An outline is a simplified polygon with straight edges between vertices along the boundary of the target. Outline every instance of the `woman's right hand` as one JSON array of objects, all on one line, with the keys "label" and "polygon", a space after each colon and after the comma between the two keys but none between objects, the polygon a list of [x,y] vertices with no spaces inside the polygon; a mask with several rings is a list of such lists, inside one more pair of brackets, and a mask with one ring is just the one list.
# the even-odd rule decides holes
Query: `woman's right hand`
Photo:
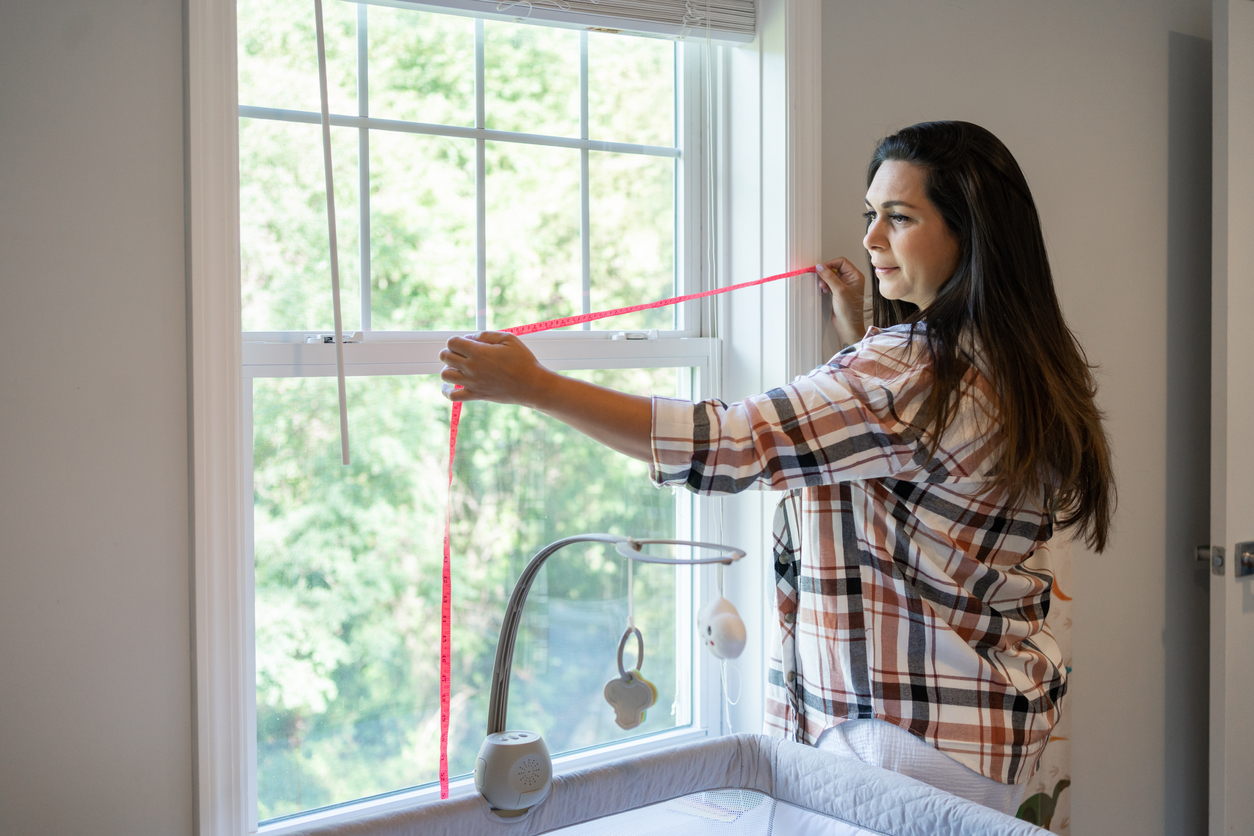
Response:
[{"label": "woman's right hand", "polygon": [[865,277],[851,262],[842,257],[816,266],[821,292],[830,293],[832,300],[831,322],[842,345],[857,343],[865,336],[866,328]]}]

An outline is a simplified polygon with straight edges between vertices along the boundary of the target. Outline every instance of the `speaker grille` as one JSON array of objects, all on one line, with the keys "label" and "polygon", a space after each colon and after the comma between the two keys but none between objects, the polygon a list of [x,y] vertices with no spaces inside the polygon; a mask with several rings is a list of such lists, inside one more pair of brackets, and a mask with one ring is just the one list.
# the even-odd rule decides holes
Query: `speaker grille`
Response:
[{"label": "speaker grille", "polygon": [[524,757],[515,764],[512,770],[511,781],[520,792],[531,792],[542,788],[547,778],[544,759],[537,755],[532,754]]}]

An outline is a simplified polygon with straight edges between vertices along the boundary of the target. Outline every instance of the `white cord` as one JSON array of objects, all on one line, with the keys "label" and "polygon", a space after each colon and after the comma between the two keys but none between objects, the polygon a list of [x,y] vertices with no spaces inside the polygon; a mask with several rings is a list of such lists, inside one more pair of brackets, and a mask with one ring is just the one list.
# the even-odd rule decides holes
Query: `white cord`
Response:
[{"label": "white cord", "polygon": [[[525,17],[529,18],[534,7],[538,4],[542,6],[546,5],[540,0],[501,0],[497,3],[496,11],[501,12],[507,12],[517,6],[524,6],[528,9]],[[571,5],[565,0],[549,0],[548,4],[553,8],[563,11],[571,11]],[[599,4],[600,0],[588,0],[594,5]]]},{"label": "white cord", "polygon": [[334,198],[334,188],[329,117],[329,102],[322,5],[321,0],[314,0],[321,103],[321,119],[329,237],[329,250],[331,271],[339,411],[342,463],[346,466],[350,464],[342,322],[338,262],[338,250]]},{"label": "white cord", "polygon": [[[706,228],[706,254],[710,287],[719,287],[717,236],[718,202],[716,189],[717,181],[717,154],[713,125],[715,110],[713,51],[711,36],[710,0],[706,0],[705,27],[705,104],[703,121],[707,219]],[[737,668],[724,659],[721,664],[721,682],[725,707],[724,718],[729,734],[731,730],[731,707],[738,705],[742,690],[742,679]],[[711,337],[719,336],[718,306],[722,300],[711,300],[709,307],[709,332]],[[717,539],[720,543],[724,540],[725,498],[719,497],[716,505]],[[716,584],[719,597],[725,597],[725,565],[719,563],[717,567]],[[737,685],[735,699],[731,697],[728,675],[729,665],[734,672]]]},{"label": "white cord", "polygon": [[[716,184],[716,167],[717,163],[713,127],[714,105],[714,80],[711,34],[710,0],[707,0],[705,19],[705,102],[703,125],[705,147],[707,204],[706,245],[710,284],[711,289],[718,286],[716,221],[717,217]],[[711,323],[711,336],[718,336],[714,331],[717,326],[716,309],[720,301],[712,299],[709,304]]]},{"label": "white cord", "polygon": [[634,629],[634,593],[633,572],[634,560],[627,559],[627,604],[628,608],[627,625],[628,630]]},{"label": "white cord", "polygon": [[[728,660],[723,660],[721,667],[721,676],[725,701],[728,708],[737,705],[741,696],[742,684],[742,680],[738,668],[728,662]],[[737,683],[736,699],[731,699],[727,673],[729,667],[735,672]]]}]

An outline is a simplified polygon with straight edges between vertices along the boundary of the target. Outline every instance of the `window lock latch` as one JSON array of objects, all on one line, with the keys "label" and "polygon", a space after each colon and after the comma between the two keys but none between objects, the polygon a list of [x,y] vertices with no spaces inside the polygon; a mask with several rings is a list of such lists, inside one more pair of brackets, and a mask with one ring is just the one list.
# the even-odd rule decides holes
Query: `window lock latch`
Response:
[{"label": "window lock latch", "polygon": [[[306,344],[333,344],[336,342],[334,333],[328,334],[311,334],[306,336],[305,341]],[[344,344],[355,343],[361,342],[361,332],[357,331],[343,333],[343,340]]]},{"label": "window lock latch", "polygon": [[651,330],[627,331],[621,331],[612,335],[611,340],[656,340],[660,337],[658,329],[649,329]]}]

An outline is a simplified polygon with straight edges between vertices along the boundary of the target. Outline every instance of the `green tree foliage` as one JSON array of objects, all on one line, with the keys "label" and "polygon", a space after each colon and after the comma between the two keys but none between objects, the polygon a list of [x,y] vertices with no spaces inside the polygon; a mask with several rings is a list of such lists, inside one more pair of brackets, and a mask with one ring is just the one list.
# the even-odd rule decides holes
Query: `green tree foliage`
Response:
[{"label": "green tree foliage", "polygon": [[[259,378],[253,385],[255,596],[259,815],[262,820],[433,781],[437,778],[441,544],[446,495],[448,405],[430,376],[349,378],[353,465],[340,465],[334,381],[326,378]],[[609,452],[545,417],[511,407],[471,404],[464,412],[453,491],[453,717],[449,754],[453,775],[471,772],[485,723],[491,667],[505,602],[526,560],[553,539],[590,531],[674,537],[680,498],[649,485],[646,466]],[[375,330],[473,328],[475,299],[475,141],[372,130],[369,137],[371,314]],[[601,697],[627,616],[625,563],[610,550],[573,548],[552,558],[533,589],[519,641],[510,701],[510,725],[536,729],[557,753],[625,736]],[[329,329],[329,272],[319,129],[313,125],[241,119],[241,225],[245,330]],[[489,316],[498,327],[580,310],[579,152],[494,141],[487,145]],[[666,296],[674,278],[674,160],[593,152],[591,168],[593,297],[601,308]],[[382,118],[469,126],[474,118],[473,20],[369,7],[370,113]],[[489,125],[497,129],[578,135],[578,34],[488,22],[485,26]],[[673,47],[666,43],[594,35],[590,56],[592,136],[654,145],[673,142]],[[240,0],[240,103],[312,111],[318,110],[311,4],[300,0]],[[635,569],[635,617],[646,638],[646,671],[662,697],[639,733],[673,727],[672,703],[689,699],[675,624],[686,571],[649,565]],[[333,129],[345,327],[359,327],[358,131]],[[327,2],[332,112],[357,112],[356,5]],[[640,393],[680,394],[686,384],[686,369],[579,372],[594,382]],[[609,328],[670,326],[668,311],[605,324]]]},{"label": "green tree foliage", "polygon": [[[438,642],[448,407],[428,377],[350,379],[354,463],[346,469],[339,462],[334,380],[320,378],[256,380],[254,387],[256,610],[259,800],[264,818],[435,780],[438,736]],[[675,531],[676,496],[650,487],[644,464],[611,453],[556,422],[517,408],[472,403],[464,412],[453,491],[454,613],[453,725],[449,752],[453,775],[470,772],[486,720],[491,667],[505,602],[526,560],[548,542],[587,531],[665,536]],[[627,735],[615,727],[599,692],[615,669],[615,650],[626,620],[625,562],[610,550],[572,548],[552,558],[532,594],[518,648],[511,697],[511,725],[540,730],[558,753]],[[650,714],[644,732],[673,726],[670,703],[678,697],[674,621],[677,569],[646,565],[635,570],[636,619],[647,640],[646,671],[664,698]],[[589,380],[630,390],[676,392],[675,372],[626,371],[579,373]]]}]

